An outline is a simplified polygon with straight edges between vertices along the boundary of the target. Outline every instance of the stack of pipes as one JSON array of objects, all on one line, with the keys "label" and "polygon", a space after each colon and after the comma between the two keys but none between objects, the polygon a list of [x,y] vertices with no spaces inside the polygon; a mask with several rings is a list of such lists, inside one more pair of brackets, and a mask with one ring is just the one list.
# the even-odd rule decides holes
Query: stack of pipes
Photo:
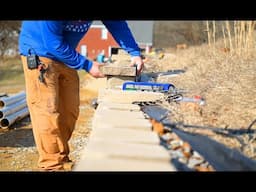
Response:
[{"label": "stack of pipes", "polygon": [[0,127],[5,128],[3,127],[8,127],[14,123],[15,122],[29,115],[29,112],[26,101],[26,95],[24,91],[23,91],[19,93],[11,96],[6,96],[0,97]]}]

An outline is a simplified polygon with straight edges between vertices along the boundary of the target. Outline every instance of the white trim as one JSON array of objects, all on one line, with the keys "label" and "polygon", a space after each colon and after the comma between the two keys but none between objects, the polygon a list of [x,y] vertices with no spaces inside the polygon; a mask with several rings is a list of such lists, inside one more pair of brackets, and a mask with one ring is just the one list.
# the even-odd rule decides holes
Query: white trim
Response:
[{"label": "white trim", "polygon": [[107,28],[103,25],[96,25],[92,24],[90,28]]},{"label": "white trim", "polygon": [[111,57],[112,55],[111,52],[112,46],[109,46],[108,49],[108,57],[112,58]]},{"label": "white trim", "polygon": [[87,57],[87,46],[83,44],[83,45],[80,46],[81,52],[80,50],[81,54],[82,55]]},{"label": "white trim", "polygon": [[101,39],[103,40],[107,40],[108,38],[108,30],[106,28],[102,28],[101,31]]}]

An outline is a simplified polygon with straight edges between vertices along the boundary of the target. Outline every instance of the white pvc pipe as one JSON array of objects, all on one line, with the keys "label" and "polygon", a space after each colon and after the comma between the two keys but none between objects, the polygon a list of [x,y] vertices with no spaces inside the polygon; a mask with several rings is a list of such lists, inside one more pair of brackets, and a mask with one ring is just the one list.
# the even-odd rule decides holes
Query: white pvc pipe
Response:
[{"label": "white pvc pipe", "polygon": [[27,107],[24,108],[14,113],[9,115],[4,118],[2,118],[0,122],[0,126],[5,127],[7,127],[11,125],[15,122],[25,117],[29,114],[29,111]]},{"label": "white pvc pipe", "polygon": [[206,102],[202,99],[192,98],[184,97],[179,101],[186,102],[191,102],[198,103],[200,105],[204,105],[205,103]]},{"label": "white pvc pipe", "polygon": [[16,103],[9,105],[5,106],[4,108],[0,109],[0,119],[3,118],[8,115],[16,112],[17,111],[18,111],[27,106],[26,99],[27,98],[25,98],[21,100]]},{"label": "white pvc pipe", "polygon": [[6,105],[10,105],[26,97],[26,93],[23,91],[15,95],[7,97],[1,97],[0,100],[0,108],[3,107],[8,106]]}]

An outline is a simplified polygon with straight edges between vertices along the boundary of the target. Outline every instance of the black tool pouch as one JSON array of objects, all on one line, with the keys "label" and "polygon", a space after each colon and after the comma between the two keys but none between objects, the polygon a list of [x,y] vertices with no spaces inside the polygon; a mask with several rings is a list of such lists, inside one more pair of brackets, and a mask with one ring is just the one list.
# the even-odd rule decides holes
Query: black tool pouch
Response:
[{"label": "black tool pouch", "polygon": [[32,70],[33,69],[37,69],[39,64],[40,64],[39,59],[40,58],[36,55],[32,54],[30,55],[28,55],[27,58],[27,64],[28,68]]}]

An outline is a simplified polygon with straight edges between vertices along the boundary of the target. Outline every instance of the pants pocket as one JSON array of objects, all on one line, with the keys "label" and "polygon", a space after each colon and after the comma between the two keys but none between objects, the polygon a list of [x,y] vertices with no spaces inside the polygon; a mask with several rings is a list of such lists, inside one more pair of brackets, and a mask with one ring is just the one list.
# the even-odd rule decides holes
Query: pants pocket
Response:
[{"label": "pants pocket", "polygon": [[28,91],[27,89],[27,99],[29,103],[34,104],[38,102],[40,102],[41,98],[40,89],[40,87],[38,79],[39,74],[38,74],[36,70],[35,71],[31,71],[28,75],[29,76],[27,81],[31,81],[26,84],[28,84],[27,87]]}]

